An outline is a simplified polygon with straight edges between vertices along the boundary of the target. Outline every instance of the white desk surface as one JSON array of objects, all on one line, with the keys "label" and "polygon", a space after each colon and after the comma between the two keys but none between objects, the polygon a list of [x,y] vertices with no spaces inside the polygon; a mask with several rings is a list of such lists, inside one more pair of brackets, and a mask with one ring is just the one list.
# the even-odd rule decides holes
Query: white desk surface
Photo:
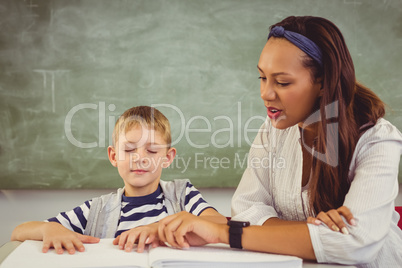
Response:
[{"label": "white desk surface", "polygon": [[[7,243],[0,247],[0,265],[6,257],[16,248],[21,244],[21,242],[15,241],[11,241]],[[331,268],[350,267],[356,267],[354,266],[348,266],[332,264],[321,264],[310,262],[303,261],[303,268]]]}]

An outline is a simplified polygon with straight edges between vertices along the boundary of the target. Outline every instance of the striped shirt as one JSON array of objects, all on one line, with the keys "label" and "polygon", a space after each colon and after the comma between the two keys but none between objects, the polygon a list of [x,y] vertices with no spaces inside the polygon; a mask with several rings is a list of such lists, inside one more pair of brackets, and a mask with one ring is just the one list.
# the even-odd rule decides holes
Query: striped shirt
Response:
[{"label": "striped shirt", "polygon": [[[128,197],[123,194],[121,207],[120,218],[115,238],[123,232],[133,228],[157,222],[169,215],[168,214],[165,204],[165,197],[160,185],[155,192],[147,196],[135,197]],[[60,213],[55,217],[48,219],[49,222],[58,222],[68,229],[78,233],[83,234],[86,227],[87,221],[92,200],[89,200],[70,211]],[[185,211],[198,216],[207,208],[212,208],[203,198],[201,194],[189,181],[186,186]]]}]

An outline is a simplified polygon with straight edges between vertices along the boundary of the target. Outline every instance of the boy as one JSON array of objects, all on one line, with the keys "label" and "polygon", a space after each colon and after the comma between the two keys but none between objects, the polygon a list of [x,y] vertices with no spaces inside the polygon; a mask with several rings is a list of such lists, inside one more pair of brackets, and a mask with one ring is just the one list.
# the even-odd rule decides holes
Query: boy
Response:
[{"label": "boy", "polygon": [[187,180],[178,180],[166,182],[160,180],[162,169],[168,167],[172,162],[176,154],[176,149],[170,146],[171,142],[170,124],[167,118],[157,109],[146,106],[138,106],[128,110],[117,120],[113,133],[113,146],[108,146],[108,156],[112,165],[117,168],[120,175],[124,182],[124,188],[119,189],[114,193],[95,198],[70,211],[61,213],[56,217],[51,218],[44,222],[27,222],[16,227],[12,234],[11,240],[23,241],[28,240],[43,240],[43,252],[47,252],[50,247],[54,247],[57,253],[62,254],[65,248],[71,255],[77,250],[81,252],[85,250],[83,243],[98,243],[100,238],[115,238],[113,243],[128,252],[132,250],[134,243],[138,244],[137,251],[142,252],[146,244],[151,244],[155,247],[159,245],[158,234],[158,221],[169,215],[184,211],[200,216],[210,216],[215,220],[224,223],[226,219],[204,201],[198,190]]}]

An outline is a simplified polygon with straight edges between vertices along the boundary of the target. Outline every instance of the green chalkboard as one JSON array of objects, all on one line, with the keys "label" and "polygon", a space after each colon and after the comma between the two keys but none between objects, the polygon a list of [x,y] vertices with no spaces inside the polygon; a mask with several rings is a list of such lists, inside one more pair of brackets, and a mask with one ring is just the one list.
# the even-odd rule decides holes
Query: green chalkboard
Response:
[{"label": "green chalkboard", "polygon": [[123,185],[117,172],[108,161],[106,152],[115,120],[125,109],[139,105],[151,105],[162,111],[170,120],[173,130],[173,142],[178,151],[177,159],[163,174],[163,179],[188,178],[198,187],[233,187],[238,184],[246,164],[245,159],[251,143],[265,116],[265,109],[259,97],[259,83],[256,65],[270,25],[290,15],[312,15],[325,17],[336,23],[344,34],[355,62],[358,79],[376,92],[390,107],[387,118],[402,130],[402,5],[401,1],[327,0],[292,1],[242,0],[166,0],[162,1],[150,0],[0,0],[0,189],[114,188]]}]

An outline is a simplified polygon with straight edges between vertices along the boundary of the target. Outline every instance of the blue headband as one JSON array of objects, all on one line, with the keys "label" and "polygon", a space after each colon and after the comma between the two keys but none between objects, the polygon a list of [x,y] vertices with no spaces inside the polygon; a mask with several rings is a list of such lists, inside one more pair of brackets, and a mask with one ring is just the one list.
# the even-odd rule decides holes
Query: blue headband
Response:
[{"label": "blue headband", "polygon": [[322,53],[320,48],[312,41],[306,37],[298,33],[286,30],[281,26],[274,26],[276,27],[272,28],[269,34],[268,39],[272,36],[277,37],[283,37],[295,45],[309,56],[319,63],[320,66],[322,66]]}]

